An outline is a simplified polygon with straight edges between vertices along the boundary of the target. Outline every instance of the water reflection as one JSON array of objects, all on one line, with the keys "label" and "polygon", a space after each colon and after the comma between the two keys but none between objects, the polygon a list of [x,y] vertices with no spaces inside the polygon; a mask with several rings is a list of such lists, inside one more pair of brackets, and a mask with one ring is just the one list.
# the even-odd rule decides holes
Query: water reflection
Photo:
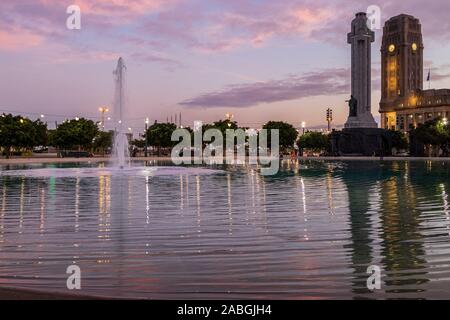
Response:
[{"label": "water reflection", "polygon": [[342,179],[346,187],[348,194],[348,204],[351,238],[351,242],[348,246],[351,250],[351,258],[353,269],[353,293],[358,294],[371,293],[367,288],[366,282],[368,276],[366,272],[368,267],[373,264],[373,240],[371,236],[373,229],[371,218],[371,209],[370,196],[375,190],[377,181],[380,179],[380,167],[376,164],[367,169],[367,164],[359,162],[352,164],[353,170],[343,169],[341,175]]},{"label": "water reflection", "polygon": [[[435,298],[450,297],[448,282],[450,278],[450,222],[448,196],[450,171],[448,163],[430,162],[331,162],[315,161],[293,162],[281,162],[282,171],[277,176],[260,176],[257,166],[223,166],[224,171],[209,175],[185,172],[160,176],[106,175],[69,177],[0,176],[0,285],[19,286],[52,290],[64,290],[66,265],[75,263],[83,269],[83,293],[134,297],[221,298]],[[372,292],[366,288],[367,267],[374,264],[383,269],[382,290]],[[151,162],[144,165],[153,166],[161,163]]]}]

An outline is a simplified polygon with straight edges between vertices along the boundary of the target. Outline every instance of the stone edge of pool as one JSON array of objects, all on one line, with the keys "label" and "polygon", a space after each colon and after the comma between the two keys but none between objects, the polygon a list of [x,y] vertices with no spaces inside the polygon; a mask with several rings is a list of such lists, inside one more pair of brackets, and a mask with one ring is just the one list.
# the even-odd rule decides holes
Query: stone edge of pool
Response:
[{"label": "stone edge of pool", "polygon": [[0,300],[4,301],[7,300],[117,300],[120,298],[106,296],[90,295],[74,293],[69,293],[52,291],[48,291],[33,289],[20,288],[12,287],[0,287]]}]

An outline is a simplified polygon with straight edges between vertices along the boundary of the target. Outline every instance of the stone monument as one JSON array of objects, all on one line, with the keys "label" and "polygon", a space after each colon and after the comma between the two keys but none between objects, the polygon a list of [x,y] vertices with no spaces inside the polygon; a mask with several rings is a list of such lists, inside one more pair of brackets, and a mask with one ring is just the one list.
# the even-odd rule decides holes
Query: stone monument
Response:
[{"label": "stone monument", "polygon": [[373,31],[368,28],[368,21],[366,13],[357,13],[355,18],[352,22],[351,27],[352,31],[347,36],[347,41],[351,46],[351,99],[348,101],[350,110],[348,119],[345,124],[345,128],[377,128],[377,124],[374,119],[371,112],[371,44],[375,39],[375,35]]},{"label": "stone monument", "polygon": [[346,156],[344,155],[372,156],[376,155],[381,156],[391,154],[392,144],[391,134],[387,130],[379,129],[371,113],[371,44],[375,39],[375,34],[368,26],[366,13],[357,13],[351,25],[351,32],[347,35],[348,42],[351,46],[351,95],[349,100],[347,100],[349,111],[349,116],[342,131],[333,131],[331,135],[331,152],[333,155]]}]

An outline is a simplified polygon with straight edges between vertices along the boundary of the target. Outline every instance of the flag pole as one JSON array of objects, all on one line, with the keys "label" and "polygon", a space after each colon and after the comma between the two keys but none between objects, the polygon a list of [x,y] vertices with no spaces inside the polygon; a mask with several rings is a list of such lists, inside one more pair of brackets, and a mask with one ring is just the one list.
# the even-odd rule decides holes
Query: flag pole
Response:
[{"label": "flag pole", "polygon": [[428,78],[429,88],[430,90],[431,88],[431,68],[429,68]]}]

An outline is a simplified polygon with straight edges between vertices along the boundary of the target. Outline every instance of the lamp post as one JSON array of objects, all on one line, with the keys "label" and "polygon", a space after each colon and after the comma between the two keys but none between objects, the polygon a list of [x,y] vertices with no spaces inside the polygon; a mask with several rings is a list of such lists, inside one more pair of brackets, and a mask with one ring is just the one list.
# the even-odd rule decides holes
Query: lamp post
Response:
[{"label": "lamp post", "polygon": [[306,123],[304,120],[301,124],[302,130],[302,135],[305,133]]},{"label": "lamp post", "polygon": [[332,110],[333,109],[329,108],[327,110],[326,120],[328,124],[328,132],[331,132],[331,123],[333,120],[333,115]]},{"label": "lamp post", "polygon": [[101,113],[101,121],[102,129],[104,132],[105,128],[105,113],[109,112],[109,109],[106,107],[100,107],[99,110]]},{"label": "lamp post", "polygon": [[148,155],[148,145],[146,133],[147,133],[149,121],[149,120],[148,116],[145,120],[145,130],[144,135],[145,143],[144,152],[144,156],[147,157]]}]

